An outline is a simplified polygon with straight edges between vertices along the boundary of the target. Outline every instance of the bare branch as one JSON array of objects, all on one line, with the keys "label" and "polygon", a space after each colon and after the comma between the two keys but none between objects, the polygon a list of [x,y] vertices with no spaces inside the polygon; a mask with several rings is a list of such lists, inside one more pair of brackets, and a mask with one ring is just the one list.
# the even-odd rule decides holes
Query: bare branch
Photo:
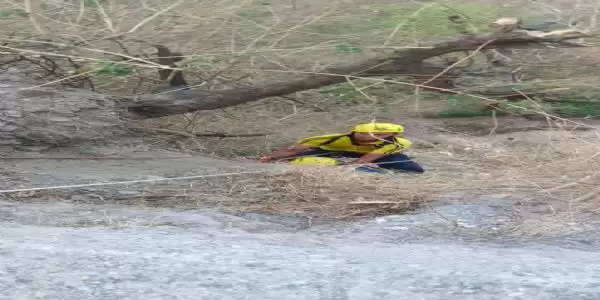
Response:
[{"label": "bare branch", "polygon": [[46,29],[42,27],[37,19],[37,15],[40,11],[41,10],[41,6],[39,0],[25,0],[24,4],[26,13],[28,14],[30,21],[33,25],[36,30],[42,35],[48,34],[47,33]]},{"label": "bare branch", "polygon": [[79,24],[83,18],[85,13],[85,1],[87,0],[80,0],[79,3],[79,12],[75,22],[77,24]]},{"label": "bare branch", "polygon": [[[541,43],[558,43],[564,40],[589,36],[577,30],[561,30],[547,33],[520,31],[476,37],[465,37],[452,41],[440,43],[428,48],[410,49],[399,50],[390,56],[377,57],[349,65],[328,68],[320,72],[287,71],[273,70],[278,72],[308,75],[304,78],[289,82],[279,82],[253,87],[215,91],[187,90],[174,94],[147,97],[144,101],[134,105],[130,110],[147,117],[156,117],[168,115],[229,106],[259,100],[265,98],[285,95],[299,91],[317,88],[346,81],[348,77],[352,79],[393,73],[406,72],[421,74],[428,68],[421,63],[425,59],[448,53],[480,49],[533,47]],[[414,85],[423,87],[455,93],[455,91],[423,85]],[[171,105],[175,98],[179,106]]]},{"label": "bare branch", "polygon": [[169,11],[185,2],[185,0],[181,0],[176,2],[164,9],[159,11],[147,18],[143,20],[132,28],[126,33],[132,33],[136,31],[138,29],[143,26],[157,17]]},{"label": "bare branch", "polygon": [[113,22],[109,15],[107,14],[99,0],[92,0],[97,6],[98,10],[100,13],[104,22],[105,22],[107,29],[108,29],[113,33],[117,33],[117,31],[114,27]]},{"label": "bare branch", "polygon": [[484,48],[491,43],[495,41],[496,40],[490,40],[486,42],[485,42],[469,55],[461,59],[449,66],[441,72],[436,75],[430,79],[422,83],[422,85],[427,85],[448,72],[453,68],[461,63],[470,59],[477,54]]}]

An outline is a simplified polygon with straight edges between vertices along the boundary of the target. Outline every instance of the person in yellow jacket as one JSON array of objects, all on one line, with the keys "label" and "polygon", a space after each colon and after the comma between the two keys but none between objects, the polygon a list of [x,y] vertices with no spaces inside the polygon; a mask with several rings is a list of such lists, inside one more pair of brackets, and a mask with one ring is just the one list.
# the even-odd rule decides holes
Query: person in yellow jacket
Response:
[{"label": "person in yellow jacket", "polygon": [[356,125],[350,133],[342,134],[333,134],[306,138],[299,141],[295,146],[281,150],[260,158],[261,162],[269,162],[280,159],[293,158],[297,161],[306,158],[322,157],[337,158],[357,158],[350,163],[362,165],[356,170],[367,171],[378,171],[367,165],[375,165],[380,168],[423,173],[424,169],[401,152],[411,146],[412,142],[401,137],[404,131],[403,125],[388,123],[367,123]]}]

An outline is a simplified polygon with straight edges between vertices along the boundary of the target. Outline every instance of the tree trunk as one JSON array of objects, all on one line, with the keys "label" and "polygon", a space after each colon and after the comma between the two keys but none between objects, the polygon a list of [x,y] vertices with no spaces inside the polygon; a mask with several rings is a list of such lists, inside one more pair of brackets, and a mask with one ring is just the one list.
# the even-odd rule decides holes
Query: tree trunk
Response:
[{"label": "tree trunk", "polygon": [[518,31],[497,36],[467,37],[438,44],[428,48],[419,48],[397,51],[392,55],[327,69],[315,74],[309,74],[298,80],[287,82],[278,82],[250,88],[239,88],[219,91],[185,90],[159,95],[145,95],[136,100],[105,95],[84,90],[70,89],[57,91],[52,88],[27,88],[33,85],[19,76],[18,71],[14,70],[0,74],[0,145],[16,146],[20,145],[41,144],[60,145],[78,141],[100,139],[123,135],[128,132],[128,122],[132,120],[165,116],[200,110],[209,110],[258,100],[269,97],[280,96],[299,91],[317,88],[346,81],[349,76],[375,76],[402,72],[434,75],[443,70],[439,67],[428,66],[422,62],[425,59],[452,52],[478,49],[483,43],[488,43],[486,48],[517,48],[530,47],[540,42],[557,43],[563,40],[584,37],[583,33],[575,31],[562,31],[540,34],[531,34],[525,31]]}]

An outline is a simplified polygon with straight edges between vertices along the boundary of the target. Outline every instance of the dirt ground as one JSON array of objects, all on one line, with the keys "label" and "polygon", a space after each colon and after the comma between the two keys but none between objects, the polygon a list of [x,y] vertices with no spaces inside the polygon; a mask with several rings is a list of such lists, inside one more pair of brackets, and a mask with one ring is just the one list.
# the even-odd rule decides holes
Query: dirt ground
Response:
[{"label": "dirt ground", "polygon": [[[12,182],[4,181],[4,188],[47,186],[157,179],[161,181],[57,190],[2,194],[23,201],[73,201],[99,203],[116,203],[141,206],[189,208],[212,207],[231,212],[257,212],[325,219],[342,219],[401,213],[425,205],[435,205],[437,199],[452,197],[466,201],[488,195],[503,195],[520,203],[524,215],[520,230],[531,233],[548,233],[560,230],[564,224],[596,217],[600,209],[597,186],[600,163],[600,122],[592,120],[532,120],[519,117],[493,117],[437,119],[417,117],[412,110],[415,103],[404,103],[382,107],[363,105],[348,107],[327,107],[323,103],[302,105],[292,102],[267,100],[222,111],[150,121],[145,125],[169,129],[171,134],[150,134],[142,138],[132,138],[128,143],[83,145],[68,149],[21,152],[29,159],[8,159],[2,161],[5,174]],[[284,164],[259,164],[255,159],[260,155],[291,144],[302,137],[324,133],[345,132],[356,123],[374,119],[405,124],[407,137],[415,143],[407,154],[426,168],[426,174],[373,175],[354,172],[352,167],[301,167]],[[265,133],[262,137],[208,138],[204,137],[191,138],[177,134],[186,130],[187,118],[195,118],[193,124],[200,132]],[[217,174],[227,175],[178,181],[162,181],[166,178]]]},{"label": "dirt ground", "polygon": [[[145,137],[122,141],[77,145],[69,149],[32,149],[28,152],[3,154],[0,186],[8,188],[156,179],[173,177],[267,170],[266,174],[240,174],[193,181],[95,187],[91,189],[59,190],[5,194],[1,197],[32,200],[112,201],[134,205],[168,206],[186,208],[209,206],[234,211],[251,211],[328,218],[343,218],[400,213],[449,194],[465,198],[493,194],[506,194],[538,209],[545,217],[538,217],[531,227],[541,228],[600,211],[597,188],[600,146],[599,121],[583,119],[568,121],[538,116],[528,119],[516,116],[439,119],[426,117],[452,104],[445,96],[417,100],[411,87],[383,84],[380,90],[386,94],[371,101],[361,96],[350,98],[343,89],[300,92],[287,98],[270,99],[225,109],[143,122],[144,127],[170,130],[162,135],[150,130]],[[355,61],[382,51],[385,41],[399,24],[398,16],[406,7],[396,1],[340,1],[335,5],[312,0],[303,2],[293,9],[288,2],[221,1],[205,6],[179,6],[175,23],[168,13],[135,33],[135,40],[123,39],[124,47],[134,53],[144,53],[146,45],[136,40],[159,42],[183,53],[185,60],[181,64],[193,85],[211,77],[205,88],[217,89],[296,77],[294,70],[317,70],[337,62]],[[389,176],[356,174],[351,168],[302,168],[285,165],[260,165],[254,160],[260,155],[293,144],[298,138],[326,133],[347,132],[354,124],[373,120],[396,122],[406,126],[406,137],[415,143],[407,153],[427,169],[424,175],[404,174]],[[556,49],[546,49],[527,55],[517,51],[513,58],[532,82],[541,73],[545,81],[560,87],[571,86],[596,89],[595,83],[585,83],[583,78],[595,78],[595,70],[580,73],[582,67],[573,67],[572,61],[583,62],[588,67],[598,63],[595,49],[557,53]],[[564,26],[572,15],[581,15],[586,26],[593,1],[579,1],[583,5],[561,0],[543,4],[528,2],[527,21],[556,19]],[[97,78],[97,90],[119,94],[148,92],[156,86],[156,69],[136,70],[122,77]],[[421,23],[415,21],[413,28],[402,28],[402,35],[393,36],[391,46],[413,46],[430,39],[439,40],[457,36],[456,32],[440,31],[440,26],[418,28]],[[465,11],[477,3],[473,26],[486,26],[497,17],[524,11],[523,1],[501,1],[505,10],[482,10],[480,4],[492,3],[497,8],[499,1],[452,2]],[[111,2],[108,13],[118,17],[120,29],[132,27],[151,13],[136,2]],[[83,20],[84,28],[46,22],[46,26],[60,27],[62,33],[95,34],[105,21],[96,9],[88,8]],[[16,14],[3,21],[17,32],[36,31]],[[195,138],[189,134],[212,132],[239,134],[263,134],[257,137]],[[114,41],[96,36],[95,48],[123,51]],[[437,20],[444,9],[440,6],[415,20]],[[55,18],[73,19],[76,10],[62,10]],[[484,84],[506,85],[498,78],[478,78]],[[485,71],[498,72],[491,69],[475,69],[476,77]],[[104,55],[81,50],[84,56]],[[291,71],[283,76],[270,70]],[[376,89],[366,89],[371,93],[378,97]],[[149,3],[159,8],[164,2]],[[393,13],[381,12],[381,6]],[[532,62],[532,55],[540,59]]]}]

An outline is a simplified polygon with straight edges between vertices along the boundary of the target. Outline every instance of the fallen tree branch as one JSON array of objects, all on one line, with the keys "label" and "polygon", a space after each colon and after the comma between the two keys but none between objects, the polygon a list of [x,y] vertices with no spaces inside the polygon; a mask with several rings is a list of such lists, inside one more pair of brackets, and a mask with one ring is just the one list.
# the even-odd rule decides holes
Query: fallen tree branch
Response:
[{"label": "fallen tree branch", "polygon": [[[529,48],[548,43],[558,44],[564,40],[588,37],[585,33],[574,30],[565,30],[543,33],[518,30],[513,32],[492,34],[478,37],[469,36],[427,47],[398,50],[385,56],[371,58],[352,64],[328,68],[317,72],[272,70],[276,72],[291,74],[301,78],[248,87],[239,87],[222,90],[204,90],[188,88],[157,95],[139,95],[135,97],[120,97],[96,93],[81,89],[71,89],[59,90],[43,87],[23,77],[17,68],[0,73],[0,131],[0,145],[15,147],[21,145],[61,145],[83,141],[107,139],[130,134],[132,120],[166,116],[204,110],[218,109],[271,97],[285,96],[292,93],[344,82],[348,79],[361,79],[389,74],[407,73],[422,76],[434,76],[444,71],[443,67],[436,66],[422,61],[447,53],[498,48]],[[198,134],[160,129],[152,129],[153,131],[189,137],[240,137],[263,136],[269,133],[238,134],[216,133],[202,133]],[[121,57],[130,57],[137,62],[127,64],[159,69],[179,70],[172,67],[165,66],[127,55],[120,54]],[[76,58],[70,55],[0,46],[0,48],[13,51]],[[451,89],[431,87],[433,89],[472,97],[486,101],[494,102],[496,100]],[[384,79],[372,80],[428,88],[428,86]],[[537,114],[564,120],[537,110]],[[590,127],[576,122],[565,120],[572,124]],[[37,85],[37,89],[26,89]]]},{"label": "fallen tree branch", "polygon": [[[562,30],[550,32],[533,32],[521,30],[505,33],[499,33],[477,37],[473,36],[462,37],[456,40],[436,44],[428,48],[406,49],[396,51],[391,55],[374,58],[348,65],[329,68],[315,74],[305,76],[299,80],[271,83],[259,86],[239,88],[218,91],[194,90],[187,90],[174,93],[155,95],[142,95],[140,101],[129,106],[128,110],[142,118],[150,118],[190,112],[198,110],[208,110],[255,101],[265,98],[285,95],[300,91],[317,88],[346,81],[349,76],[378,76],[386,74],[404,72],[419,74],[439,74],[441,68],[423,63],[423,60],[448,53],[480,49],[509,48],[530,48],[540,44],[549,43],[559,43],[565,40],[587,37],[586,33],[575,30]],[[307,73],[298,70],[298,74]]]},{"label": "fallen tree branch", "polygon": [[442,76],[447,73],[455,67],[463,62],[468,60],[475,56],[477,54],[484,48],[488,45],[494,42],[494,40],[489,40],[481,45],[470,54],[454,63],[446,68],[444,70],[425,82],[421,83],[423,85],[427,85]]}]

